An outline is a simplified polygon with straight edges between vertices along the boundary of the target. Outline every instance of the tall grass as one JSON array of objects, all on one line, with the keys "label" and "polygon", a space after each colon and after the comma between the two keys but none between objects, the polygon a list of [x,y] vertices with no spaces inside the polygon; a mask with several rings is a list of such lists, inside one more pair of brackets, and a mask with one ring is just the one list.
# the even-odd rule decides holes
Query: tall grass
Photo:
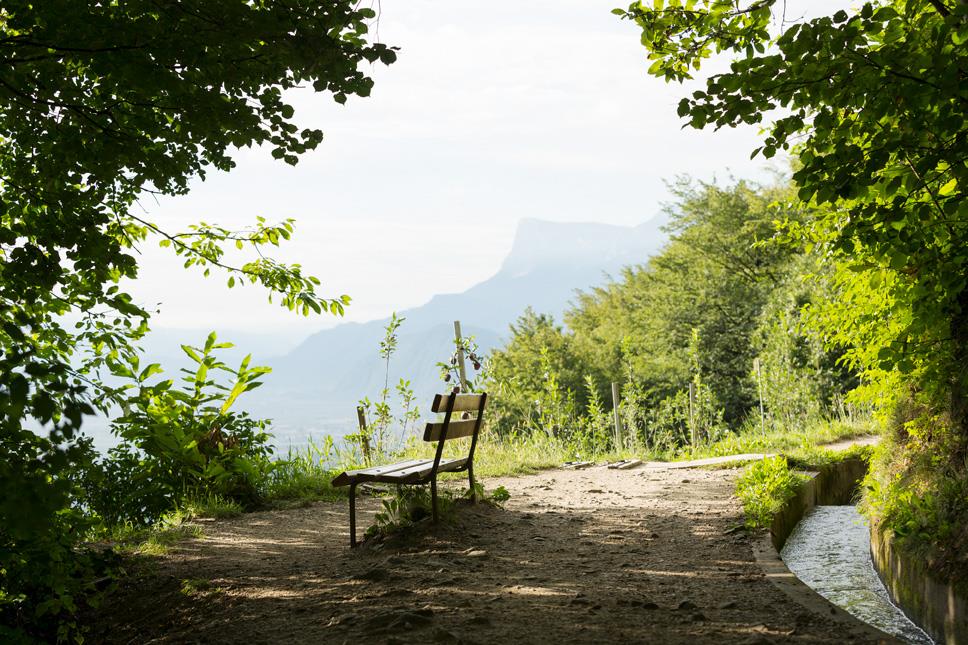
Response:
[{"label": "tall grass", "polygon": [[357,451],[349,447],[339,447],[331,437],[327,436],[319,444],[310,437],[308,445],[301,449],[290,448],[286,456],[276,461],[262,488],[263,497],[270,505],[285,501],[299,501],[332,500],[347,497],[347,488],[332,487],[332,479],[342,471],[360,467],[362,460]]},{"label": "tall grass", "polygon": [[713,443],[695,446],[686,446],[674,452],[656,455],[660,458],[674,460],[695,459],[752,453],[791,453],[814,450],[819,446],[844,440],[876,434],[873,419],[818,419],[811,422],[801,429],[769,428],[763,433],[755,423],[745,424],[739,432],[729,434]]},{"label": "tall grass", "polygon": [[[481,435],[475,451],[474,464],[475,474],[484,477],[493,477],[531,474],[541,470],[559,467],[566,462],[574,460],[580,456],[565,442],[541,432],[536,432],[503,438],[486,432]],[[413,441],[409,443],[398,455],[400,459],[432,458],[437,444]],[[445,457],[459,457],[466,456],[468,448],[467,441],[447,442],[445,450]],[[598,453],[584,458],[604,459],[612,453]]]},{"label": "tall grass", "polygon": [[[756,424],[748,424],[739,432],[730,434],[713,443],[658,452],[632,448],[620,450],[577,451],[572,443],[542,432],[522,433],[503,438],[483,432],[476,448],[474,464],[476,475],[484,478],[531,474],[544,469],[560,467],[566,462],[578,459],[599,462],[633,457],[648,460],[683,460],[751,453],[783,453],[795,461],[818,461],[823,458],[818,449],[821,445],[872,433],[872,424],[865,420],[846,420],[818,421],[799,430],[769,429],[763,433]],[[329,436],[321,443],[312,442],[301,450],[290,449],[288,454],[277,462],[263,487],[264,498],[271,504],[287,501],[335,500],[345,498],[348,489],[332,487],[331,480],[342,471],[363,467],[361,456],[353,449],[340,447]],[[433,458],[436,444],[413,439],[397,451],[384,456],[376,463],[389,463],[408,459]],[[468,440],[447,442],[444,455],[449,458],[466,456]],[[447,478],[456,478],[463,475],[452,475]]]},{"label": "tall grass", "polygon": [[[623,458],[639,458],[645,460],[683,460],[751,453],[782,453],[794,463],[819,463],[827,459],[820,445],[871,434],[873,425],[868,419],[845,420],[817,420],[798,430],[773,428],[763,432],[755,422],[744,425],[739,432],[729,434],[712,443],[663,451],[649,451],[640,447],[596,451],[585,444],[580,451],[573,442],[538,431],[502,437],[484,431],[476,448],[474,464],[475,474],[483,478],[532,474],[541,470],[559,467],[568,461],[585,460],[596,462],[611,461]],[[320,442],[311,441],[304,449],[290,449],[286,456],[278,460],[262,487],[263,497],[270,506],[286,506],[296,503],[342,499],[347,495],[347,487],[333,487],[331,481],[341,471],[364,467],[362,457],[353,444],[339,444],[329,437]],[[410,459],[433,458],[437,444],[412,438],[402,448],[375,460],[374,465]],[[466,456],[469,439],[447,442],[444,455],[449,458]],[[461,479],[466,474],[446,474],[443,479]]]},{"label": "tall grass", "polygon": [[808,480],[809,476],[790,470],[786,457],[778,456],[757,461],[746,469],[736,482],[736,494],[743,503],[746,525],[750,528],[768,527],[776,514],[788,500],[795,496],[800,485]]}]

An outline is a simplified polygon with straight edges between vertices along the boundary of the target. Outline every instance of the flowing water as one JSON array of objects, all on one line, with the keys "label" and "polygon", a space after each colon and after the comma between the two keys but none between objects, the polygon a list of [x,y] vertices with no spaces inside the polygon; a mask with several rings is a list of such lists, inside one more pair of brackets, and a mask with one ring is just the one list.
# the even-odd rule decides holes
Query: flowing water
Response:
[{"label": "flowing water", "polygon": [[870,553],[870,538],[868,524],[855,506],[817,506],[804,517],[786,543],[781,555],[790,570],[801,580],[829,600],[858,618],[909,643],[932,644],[932,640],[903,614],[889,599],[888,593],[873,568]]}]

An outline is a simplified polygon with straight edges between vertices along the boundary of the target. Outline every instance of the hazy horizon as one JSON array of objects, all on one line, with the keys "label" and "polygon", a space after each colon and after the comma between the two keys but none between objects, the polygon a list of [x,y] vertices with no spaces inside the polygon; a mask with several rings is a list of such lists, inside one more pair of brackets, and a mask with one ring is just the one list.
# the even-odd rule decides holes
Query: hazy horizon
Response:
[{"label": "hazy horizon", "polygon": [[[127,286],[140,304],[160,310],[151,323],[158,330],[215,328],[239,333],[300,338],[345,321],[369,321],[427,302],[434,294],[459,292],[494,275],[508,251],[518,222],[527,217],[564,222],[584,221],[631,226],[650,220],[671,197],[664,183],[683,173],[705,181],[732,176],[765,181],[774,167],[748,158],[759,136],[753,126],[711,134],[683,128],[674,108],[690,88],[646,76],[647,61],[635,26],[609,13],[615,1],[574,2],[492,3],[484,13],[468,5],[441,6],[427,1],[384,2],[378,26],[379,40],[401,48],[396,65],[371,68],[376,83],[372,96],[339,106],[327,96],[299,90],[292,95],[298,122],[323,129],[325,141],[294,168],[274,160],[264,149],[239,150],[232,173],[211,173],[206,182],[196,180],[187,197],[141,200],[146,216],[174,232],[200,220],[241,228],[261,215],[272,221],[292,216],[297,220],[294,240],[271,254],[282,261],[296,262],[323,281],[323,294],[353,296],[346,318],[298,316],[266,301],[266,293],[256,288],[226,290],[223,277],[204,278],[152,243],[140,248],[141,278]],[[788,17],[800,6],[814,12],[835,2],[789,3]]]}]

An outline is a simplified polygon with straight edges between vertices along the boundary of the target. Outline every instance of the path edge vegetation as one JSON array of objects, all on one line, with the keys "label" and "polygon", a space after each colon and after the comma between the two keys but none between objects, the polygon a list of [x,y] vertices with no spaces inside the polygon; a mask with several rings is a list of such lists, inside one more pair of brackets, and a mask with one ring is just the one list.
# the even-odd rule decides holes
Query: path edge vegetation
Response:
[{"label": "path edge vegetation", "polygon": [[844,450],[830,450],[820,446],[767,457],[757,460],[745,467],[736,480],[736,494],[743,506],[745,527],[750,530],[769,529],[775,516],[782,511],[787,504],[799,494],[803,486],[812,479],[815,473],[847,460],[862,460],[870,465],[877,450],[874,446],[856,445]]}]

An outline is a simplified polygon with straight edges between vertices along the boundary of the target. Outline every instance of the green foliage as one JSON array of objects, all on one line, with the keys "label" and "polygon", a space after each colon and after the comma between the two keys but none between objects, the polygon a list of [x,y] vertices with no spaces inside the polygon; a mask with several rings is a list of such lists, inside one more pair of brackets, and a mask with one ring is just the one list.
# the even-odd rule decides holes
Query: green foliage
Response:
[{"label": "green foliage", "polygon": [[[259,377],[269,372],[269,367],[249,367],[250,357],[246,357],[237,370],[230,369],[215,356],[217,350],[232,347],[230,343],[217,343],[213,332],[202,347],[182,346],[183,351],[197,366],[195,370],[185,369],[180,389],[170,380],[148,382],[151,377],[160,372],[160,366],[153,364],[141,369],[137,357],[113,366],[115,374],[133,382],[117,388],[125,394],[122,404],[126,412],[114,420],[112,429],[124,441],[108,453],[101,478],[89,477],[89,506],[108,524],[130,523],[135,525],[151,523],[183,499],[216,496],[250,507],[260,501],[259,489],[270,468],[267,422],[252,419],[245,413],[230,410],[238,397],[260,385]],[[219,381],[219,374],[231,376],[232,381],[227,386]]]},{"label": "green foliage", "polygon": [[848,459],[858,459],[869,463],[873,457],[874,447],[867,445],[856,445],[844,450],[834,450],[818,445],[799,446],[799,448],[785,455],[791,468],[801,470],[816,471],[830,465],[840,463]]},{"label": "green foliage", "polygon": [[237,500],[225,498],[216,494],[209,494],[205,497],[191,498],[180,503],[180,508],[191,517],[199,517],[217,519],[226,519],[236,517],[242,514],[246,510]]},{"label": "green foliage", "polygon": [[774,516],[788,500],[795,496],[798,489],[810,477],[790,470],[786,457],[778,456],[756,461],[746,469],[736,482],[736,494],[743,503],[746,525],[750,528],[769,527]]},{"label": "green foliage", "polygon": [[190,597],[204,597],[206,594],[219,593],[224,590],[217,587],[213,587],[211,581],[203,578],[193,578],[183,580],[180,591],[184,595]]},{"label": "green foliage", "polygon": [[[98,606],[104,590],[98,588],[94,581],[104,576],[113,576],[121,564],[113,552],[77,548],[78,535],[84,535],[93,524],[76,508],[61,509],[51,516],[41,515],[47,508],[42,508],[21,507],[20,513],[29,517],[33,522],[18,522],[1,528],[3,540],[0,552],[0,640],[7,642],[51,642],[76,638],[77,626],[73,617],[79,610]],[[14,496],[22,496],[29,491],[12,492]],[[50,496],[40,502],[50,505]]]},{"label": "green foliage", "polygon": [[[389,401],[389,372],[390,360],[397,347],[397,331],[406,318],[398,318],[395,311],[385,328],[385,336],[380,342],[379,353],[385,364],[385,379],[379,400],[375,405],[375,416],[371,424],[368,424],[366,431],[367,436],[366,443],[371,444],[378,458],[382,459],[387,450],[388,435],[393,419]],[[365,454],[371,454],[368,449]]]},{"label": "green foliage", "polygon": [[[366,539],[378,536],[382,538],[409,528],[419,521],[432,517],[432,503],[431,492],[428,486],[402,486],[396,492],[383,500],[381,509],[374,518],[374,524],[367,528]],[[448,489],[438,490],[438,515],[440,520],[447,522],[453,517],[456,494]]]},{"label": "green foliage", "polygon": [[[502,437],[487,431],[481,435],[475,450],[474,468],[476,477],[485,478],[512,475],[526,475],[550,468],[555,468],[576,457],[573,446],[565,444],[562,440],[543,433],[515,433]],[[435,444],[420,441],[410,443],[397,455],[397,459],[423,458],[434,458]],[[454,442],[446,442],[444,457],[466,456],[466,447]],[[441,479],[466,479],[465,473],[442,473]],[[588,453],[581,453],[582,458],[597,458],[601,453],[597,451]]]},{"label": "green foliage", "polygon": [[[320,143],[323,133],[293,124],[294,109],[283,99],[285,89],[309,85],[343,104],[349,95],[368,96],[373,82],[360,68],[377,60],[389,64],[396,58],[393,49],[369,42],[367,26],[376,12],[348,1],[288,3],[196,3],[191,7],[140,0],[117,3],[90,3],[56,0],[41,3],[12,0],[0,10],[0,388],[0,566],[4,623],[41,639],[78,637],[72,615],[97,574],[96,557],[78,544],[90,524],[77,500],[96,482],[82,480],[98,470],[88,443],[78,437],[83,417],[123,402],[100,380],[109,366],[131,363],[135,343],[146,332],[149,313],[120,289],[121,282],[138,277],[137,247],[155,240],[206,272],[217,267],[232,285],[243,280],[261,285],[293,310],[341,313],[348,298],[321,296],[316,279],[262,255],[292,234],[291,221],[273,226],[260,219],[252,229],[234,231],[204,223],[180,233],[141,218],[132,207],[144,194],[185,194],[193,177],[233,168],[232,150],[253,145],[270,146],[273,156],[290,164]],[[225,263],[224,246],[248,248],[254,258],[237,266]],[[257,436],[262,429],[235,416],[230,433]],[[119,473],[142,459],[139,446],[117,462]],[[40,438],[26,427],[35,421],[45,426]],[[212,482],[223,475],[211,469],[204,477]],[[234,473],[220,483],[243,481]]]},{"label": "green foliage", "polygon": [[320,444],[310,439],[307,446],[300,451],[290,449],[285,457],[276,461],[263,484],[263,497],[269,504],[280,505],[295,501],[300,503],[318,500],[330,500],[346,498],[347,492],[346,487],[334,488],[331,483],[333,478],[344,470],[353,468],[362,463],[362,457],[358,452],[341,450],[328,434]]},{"label": "green foliage", "polygon": [[164,514],[153,526],[137,528],[127,525],[117,532],[123,550],[136,554],[157,556],[167,554],[171,547],[187,539],[194,539],[203,537],[203,531],[199,525],[191,521],[194,517],[189,510],[180,508]]},{"label": "green foliage", "polygon": [[764,43],[771,38],[768,29],[774,0],[755,0],[743,8],[732,0],[656,0],[652,2],[634,2],[627,10],[615,9],[613,13],[636,22],[642,29],[641,43],[649,50],[649,59],[653,61],[648,73],[670,80],[682,81],[691,78],[691,71],[699,69],[703,60],[724,49],[745,50],[749,58],[755,53],[764,53]]},{"label": "green foliage", "polygon": [[615,448],[613,417],[602,401],[592,375],[585,375],[585,389],[587,397],[586,413],[573,420],[573,432],[566,437],[567,447],[575,459],[586,459]]},{"label": "green foliage", "polygon": [[865,492],[862,502],[865,511],[873,517],[880,528],[888,530],[894,535],[897,546],[924,561],[936,576],[963,586],[968,584],[968,569],[964,556],[968,547],[968,509],[965,504],[968,494],[968,467],[963,458],[966,449],[964,436],[952,430],[950,418],[930,414],[926,405],[908,397],[898,405],[888,427],[889,431],[883,442],[876,449],[871,469],[864,483]]},{"label": "green foliage", "polygon": [[689,396],[687,389],[659,400],[654,406],[634,398],[629,399],[630,403],[643,410],[645,418],[643,426],[639,430],[643,445],[656,452],[675,451],[691,442],[691,428]]},{"label": "green foliage", "polygon": [[847,459],[871,460],[873,449],[869,446],[857,446],[841,451],[832,451],[811,443],[796,447],[789,456],[777,456],[755,461],[748,466],[736,481],[736,493],[743,504],[747,528],[769,528],[774,516],[788,501],[794,497],[802,484],[809,480],[809,475],[797,471],[814,471]]},{"label": "green foliage", "polygon": [[[490,427],[500,434],[545,432],[562,439],[575,456],[625,450],[672,452],[685,445],[698,446],[719,440],[726,433],[740,429],[752,414],[759,420],[761,399],[767,416],[760,425],[792,427],[826,416],[848,388],[856,384],[852,371],[835,367],[840,354],[825,347],[818,336],[802,328],[800,307],[824,296],[821,280],[804,286],[803,272],[819,260],[801,249],[775,244],[778,218],[800,221],[809,217],[809,210],[782,204],[792,193],[783,186],[759,187],[740,182],[728,188],[682,181],[673,187],[680,201],[669,210],[671,240],[646,266],[627,268],[620,279],[580,295],[577,304],[566,313],[567,331],[547,317],[527,310],[512,328],[508,344],[491,355],[488,390],[497,394],[488,417]],[[610,382],[621,383],[620,415],[626,431],[620,446],[616,444],[610,418]],[[764,368],[758,375],[753,368],[757,359]]]},{"label": "green foliage", "polygon": [[[776,233],[775,219],[782,214],[773,204],[787,193],[783,187],[763,188],[740,182],[727,188],[681,180],[672,187],[678,202],[669,209],[671,240],[646,266],[625,269],[621,279],[581,295],[575,308],[566,314],[566,322],[574,334],[575,353],[592,369],[602,373],[602,382],[627,381],[630,372],[653,405],[688,388],[698,373],[715,397],[714,408],[722,407],[725,422],[738,424],[756,403],[756,389],[748,375],[755,353],[751,340],[768,296],[782,280],[793,251],[757,242],[771,239]],[[791,219],[803,216],[798,212],[789,212]]]},{"label": "green foliage", "polygon": [[[393,409],[389,379],[390,361],[398,346],[398,331],[405,319],[393,313],[384,330],[384,337],[380,342],[379,353],[384,362],[384,383],[377,400],[373,402],[366,396],[357,403],[362,420],[359,432],[344,436],[347,440],[358,445],[364,463],[368,465],[387,460],[404,445],[415,437],[410,436],[410,431],[415,430],[420,417],[420,411],[409,379],[401,378],[394,388],[399,399],[400,410],[397,417]],[[459,349],[468,353],[476,370],[481,369],[482,358],[478,358],[476,345],[473,338],[463,338]],[[459,381],[457,351],[448,363],[436,363],[448,382],[452,375]],[[472,378],[469,382],[469,389],[473,388]]]},{"label": "green foliage", "polygon": [[[470,392],[481,391],[480,384],[485,382],[489,372],[490,360],[481,353],[474,336],[454,338],[454,350],[448,361],[437,362],[441,380],[453,389],[454,393],[461,391]],[[470,361],[473,372],[468,372],[466,368],[466,360]],[[465,364],[464,373],[461,373],[461,363]]]},{"label": "green foliage", "polygon": [[402,428],[402,438],[405,443],[409,438],[409,430],[416,430],[417,424],[420,418],[420,410],[418,405],[416,405],[416,398],[409,380],[401,378],[396,386],[396,391],[400,399],[402,410],[398,420]]},{"label": "green foliage", "polygon": [[699,447],[686,453],[669,453],[669,457],[685,456],[689,458],[717,457],[737,454],[782,453],[799,462],[808,461],[815,463],[823,463],[817,456],[817,446],[860,437],[870,436],[874,431],[874,424],[870,418],[857,418],[849,420],[836,420],[814,419],[807,426],[796,428],[768,428],[766,432],[762,432],[758,422],[752,419],[735,433],[731,433],[708,445]]},{"label": "green foliage", "polygon": [[[832,270],[824,296],[808,306],[806,320],[829,343],[842,349],[845,363],[865,376],[854,397],[875,402],[884,413],[906,409],[905,399],[916,400],[921,419],[904,422],[934,426],[921,442],[899,441],[900,454],[879,464],[876,512],[906,535],[919,535],[925,550],[947,548],[949,529],[964,532],[967,518],[940,509],[948,504],[937,501],[960,492],[968,450],[968,304],[968,139],[965,135],[965,108],[968,103],[968,4],[955,0],[882,0],[807,21],[784,23],[775,39],[767,29],[775,1],[739,4],[722,0],[658,0],[653,3],[636,2],[620,14],[638,24],[653,64],[649,72],[669,80],[681,80],[713,53],[726,52],[733,58],[728,72],[710,77],[705,88],[681,100],[678,113],[696,128],[768,122],[761,147],[752,152],[768,158],[783,150],[795,153],[797,200],[818,206],[810,220],[786,222],[784,236],[805,243]],[[929,477],[917,462],[938,458],[948,464]]]},{"label": "green foliage", "polygon": [[757,354],[759,372],[750,375],[758,380],[758,388],[770,424],[794,430],[825,414],[842,402],[845,393],[854,389],[860,383],[854,373],[841,363],[842,352],[825,346],[822,335],[804,320],[804,309],[817,302],[830,298],[829,278],[832,271],[819,265],[818,258],[812,255],[805,255],[795,260],[795,265],[782,286],[770,295],[762,311],[753,341]]},{"label": "green foliage", "polygon": [[[375,515],[374,522],[366,531],[366,538],[384,538],[411,528],[417,523],[432,517],[432,495],[428,486],[401,486],[382,501],[382,509]],[[457,504],[471,500],[500,507],[512,497],[505,487],[499,486],[489,493],[480,482],[475,482],[473,490],[466,490],[462,496],[449,488],[438,488],[438,519],[447,523],[454,519]]]},{"label": "green foliage", "polygon": [[504,486],[497,486],[487,498],[498,504],[502,504],[506,502],[510,499],[511,495]]},{"label": "green foliage", "polygon": [[504,437],[516,432],[540,431],[555,434],[567,429],[575,415],[575,396],[585,385],[578,361],[571,349],[570,337],[548,315],[538,314],[528,308],[510,328],[511,336],[505,347],[491,353],[486,389],[493,394],[488,410],[488,428]]},{"label": "green foliage", "polygon": [[[289,309],[303,314],[328,312],[342,315],[351,298],[345,295],[333,299],[318,298],[314,289],[321,284],[317,277],[303,275],[300,264],[284,265],[263,255],[260,249],[266,246],[280,246],[281,242],[289,240],[293,232],[295,220],[290,218],[278,224],[267,224],[265,218],[257,217],[255,227],[236,231],[203,222],[189,226],[187,233],[169,234],[152,223],[143,223],[147,230],[161,236],[160,247],[173,249],[176,255],[184,257],[184,268],[201,267],[206,278],[214,267],[230,273],[226,283],[228,288],[247,282],[265,287],[269,292],[269,302],[273,301],[273,293],[281,297],[281,304]],[[258,257],[237,267],[224,264],[225,244],[241,250],[248,246],[258,251]]]}]

